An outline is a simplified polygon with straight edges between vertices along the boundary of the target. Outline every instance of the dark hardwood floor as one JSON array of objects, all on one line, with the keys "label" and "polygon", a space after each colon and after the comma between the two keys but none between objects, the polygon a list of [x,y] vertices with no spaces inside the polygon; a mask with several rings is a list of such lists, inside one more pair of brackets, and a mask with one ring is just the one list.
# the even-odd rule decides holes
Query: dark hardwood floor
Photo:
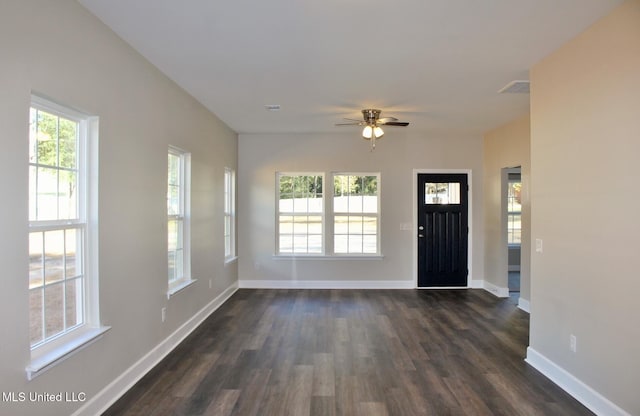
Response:
[{"label": "dark hardwood floor", "polygon": [[294,415],[360,415],[365,416],[394,415],[592,415],[588,410],[523,361],[528,343],[529,317],[508,299],[499,299],[481,290],[239,290],[178,347],[107,411],[105,415]]}]

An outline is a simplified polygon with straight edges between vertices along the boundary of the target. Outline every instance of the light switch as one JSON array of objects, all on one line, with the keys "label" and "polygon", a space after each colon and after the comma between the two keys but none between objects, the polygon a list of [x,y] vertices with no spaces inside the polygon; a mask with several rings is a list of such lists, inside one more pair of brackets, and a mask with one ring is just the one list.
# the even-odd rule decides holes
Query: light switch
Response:
[{"label": "light switch", "polygon": [[543,251],[543,240],[541,239],[536,239],[535,242],[535,251],[538,253],[542,253]]}]

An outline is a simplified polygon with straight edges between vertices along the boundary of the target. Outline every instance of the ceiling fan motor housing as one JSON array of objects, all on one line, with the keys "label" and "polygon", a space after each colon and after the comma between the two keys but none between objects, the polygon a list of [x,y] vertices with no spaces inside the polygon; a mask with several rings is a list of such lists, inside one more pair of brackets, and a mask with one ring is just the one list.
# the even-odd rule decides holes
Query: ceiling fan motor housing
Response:
[{"label": "ceiling fan motor housing", "polygon": [[363,116],[368,125],[375,125],[378,119],[381,112],[381,110],[375,109],[364,109],[363,111],[362,109]]}]

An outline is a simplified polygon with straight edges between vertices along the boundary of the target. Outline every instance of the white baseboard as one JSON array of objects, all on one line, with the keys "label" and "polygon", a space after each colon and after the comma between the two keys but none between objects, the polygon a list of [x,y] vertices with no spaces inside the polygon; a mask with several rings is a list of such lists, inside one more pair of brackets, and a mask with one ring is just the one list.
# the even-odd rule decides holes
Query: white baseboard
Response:
[{"label": "white baseboard", "polygon": [[532,348],[528,347],[525,361],[540,372],[597,415],[608,416],[631,416],[631,415],[571,374]]},{"label": "white baseboard", "polygon": [[530,313],[530,303],[528,300],[524,299],[521,297],[519,297],[518,302],[518,308],[528,313]]},{"label": "white baseboard", "polygon": [[484,280],[469,280],[469,288],[480,289],[484,289]]},{"label": "white baseboard", "polygon": [[238,290],[238,285],[234,283],[182,325],[169,336],[98,393],[71,416],[92,416],[101,414],[106,410],[175,348],[212,313],[216,310]]},{"label": "white baseboard", "polygon": [[497,297],[504,298],[509,297],[509,291],[508,287],[500,287],[486,281],[483,281],[483,286],[481,287],[491,293]]},{"label": "white baseboard", "polygon": [[264,289],[411,289],[415,288],[415,282],[408,280],[397,281],[345,280],[326,280],[316,281],[294,280],[244,280],[239,280],[239,288]]}]

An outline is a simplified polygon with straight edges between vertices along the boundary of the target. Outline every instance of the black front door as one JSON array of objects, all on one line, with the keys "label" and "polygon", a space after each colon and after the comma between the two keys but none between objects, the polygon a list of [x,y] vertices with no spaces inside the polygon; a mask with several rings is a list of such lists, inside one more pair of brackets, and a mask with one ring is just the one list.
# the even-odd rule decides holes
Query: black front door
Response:
[{"label": "black front door", "polygon": [[418,243],[418,287],[463,287],[467,285],[468,268],[467,264],[468,230],[468,182],[466,174],[418,174],[418,229],[417,233]]}]

